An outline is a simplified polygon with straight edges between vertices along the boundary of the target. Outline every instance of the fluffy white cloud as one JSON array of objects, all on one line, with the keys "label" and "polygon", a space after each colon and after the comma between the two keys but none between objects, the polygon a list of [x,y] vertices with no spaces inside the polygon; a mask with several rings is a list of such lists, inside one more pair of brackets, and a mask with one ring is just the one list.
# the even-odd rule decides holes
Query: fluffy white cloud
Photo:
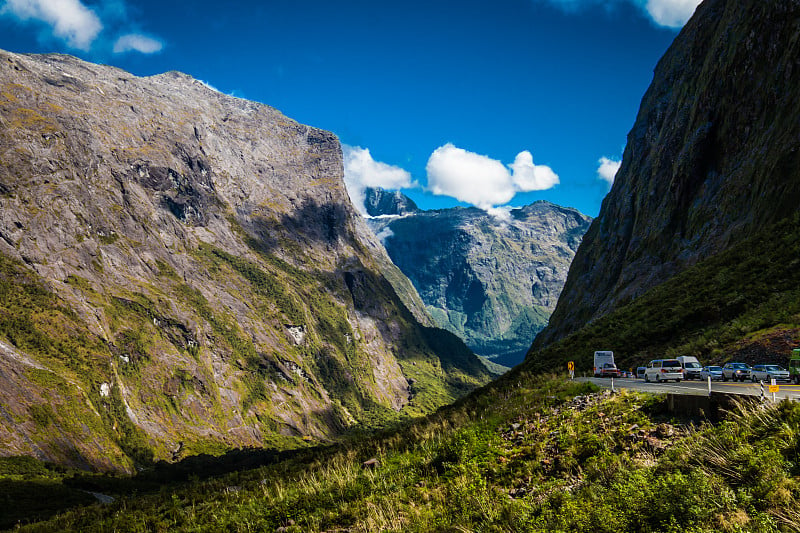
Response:
[{"label": "fluffy white cloud", "polygon": [[524,192],[549,189],[558,184],[559,184],[559,178],[551,168],[547,166],[534,164],[532,154],[526,150],[517,155],[514,162],[510,166],[513,172],[512,176],[512,180],[519,190]]},{"label": "fluffy white cloud", "polygon": [[[676,28],[682,27],[692,15],[702,0],[625,0],[644,10],[653,22],[661,26]],[[574,12],[591,5],[597,5],[612,9],[615,5],[624,0],[534,0],[538,1],[545,1],[561,8],[567,12]]]},{"label": "fluffy white cloud", "polygon": [[120,37],[115,43],[113,49],[113,53],[123,53],[131,51],[136,51],[145,54],[150,54],[158,52],[163,48],[163,44],[159,41],[150,37],[140,34],[128,34]]},{"label": "fluffy white cloud", "polygon": [[616,175],[621,165],[621,161],[616,161],[605,157],[601,157],[598,162],[599,166],[597,170],[598,178],[606,181],[609,185],[613,184]]},{"label": "fluffy white cloud", "polygon": [[450,196],[488,211],[496,206],[509,202],[516,193],[547,189],[559,183],[558,177],[549,167],[534,165],[530,152],[525,151],[518,154],[513,164],[509,165],[511,170],[497,160],[462,149],[449,143],[436,149],[430,157],[426,167],[428,178],[428,188],[433,194]]},{"label": "fluffy white cloud", "polygon": [[701,0],[648,0],[645,7],[648,13],[657,24],[668,27],[679,28],[683,26],[694,13]]},{"label": "fluffy white cloud", "polygon": [[415,187],[416,183],[412,181],[410,173],[399,167],[376,161],[371,156],[369,149],[343,145],[345,182],[348,193],[355,206],[362,214],[367,213],[364,204],[366,187],[379,187],[392,190]]},{"label": "fluffy white cloud", "polygon": [[34,20],[45,22],[53,28],[53,34],[57,37],[65,40],[70,47],[87,51],[103,27],[102,23],[97,15],[78,0],[7,0],[0,13],[13,15],[23,21]]}]

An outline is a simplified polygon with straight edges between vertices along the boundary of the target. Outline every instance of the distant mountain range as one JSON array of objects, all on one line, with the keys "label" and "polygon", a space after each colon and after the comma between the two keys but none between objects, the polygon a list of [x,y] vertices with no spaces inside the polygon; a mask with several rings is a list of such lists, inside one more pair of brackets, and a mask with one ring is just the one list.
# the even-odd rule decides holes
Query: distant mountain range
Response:
[{"label": "distant mountain range", "polygon": [[437,324],[461,336],[475,352],[505,366],[512,366],[520,362],[535,335],[545,326],[561,291],[572,258],[591,219],[574,209],[561,207],[542,201],[510,211],[507,218],[498,218],[476,208],[457,208],[423,211],[401,193],[369,188],[366,193],[367,222],[383,243],[392,260],[412,282]]}]

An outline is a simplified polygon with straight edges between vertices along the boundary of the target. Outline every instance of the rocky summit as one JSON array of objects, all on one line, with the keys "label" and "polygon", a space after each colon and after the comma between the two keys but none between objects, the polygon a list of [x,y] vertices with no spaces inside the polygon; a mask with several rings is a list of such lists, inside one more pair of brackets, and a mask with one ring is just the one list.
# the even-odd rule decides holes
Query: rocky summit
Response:
[{"label": "rocky summit", "polygon": [[[800,203],[800,37],[800,3],[795,0],[705,0],[656,66],[653,82],[644,97],[613,186],[579,248],[558,305],[547,328],[536,340],[533,352],[563,338],[632,301],[695,264],[719,254],[798,211]],[[694,317],[695,324],[709,316],[724,316],[720,309],[710,309]],[[741,311],[751,301],[745,298],[737,304]],[[747,283],[770,283],[762,276]],[[674,318],[682,310],[673,309],[669,314]]]},{"label": "rocky summit", "polygon": [[353,426],[376,427],[398,418],[427,413],[491,378],[475,356],[453,334],[434,328],[408,280],[396,269],[353,208],[344,187],[341,146],[333,134],[296,123],[268,106],[224,95],[176,71],[146,78],[61,55],[20,55],[0,51],[0,455],[25,455],[95,469],[132,470],[135,464],[250,446],[296,446],[329,438]]},{"label": "rocky summit", "polygon": [[399,193],[373,189],[367,191],[367,204],[386,207],[386,212],[374,208],[367,221],[381,240],[393,261],[412,282],[437,324],[461,336],[475,352],[505,366],[513,366],[521,361],[534,336],[545,326],[561,292],[570,263],[591,219],[575,210],[540,201],[524,207],[510,210],[507,217],[499,218],[477,208],[455,208],[426,211],[408,208],[414,204]]}]

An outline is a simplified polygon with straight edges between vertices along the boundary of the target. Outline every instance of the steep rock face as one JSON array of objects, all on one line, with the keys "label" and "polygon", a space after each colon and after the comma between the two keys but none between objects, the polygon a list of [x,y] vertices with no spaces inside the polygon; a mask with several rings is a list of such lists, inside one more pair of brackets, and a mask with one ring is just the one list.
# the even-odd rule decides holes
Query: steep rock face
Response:
[{"label": "steep rock face", "polygon": [[631,300],[697,262],[725,250],[765,226],[795,212],[800,202],[800,35],[800,1],[705,0],[659,63],[631,131],[617,178],[576,254],[561,298],[548,327],[537,337],[533,350],[552,343]]},{"label": "steep rock face", "polygon": [[[461,336],[474,351],[504,365],[513,366],[521,361],[534,335],[543,328],[558,299],[571,260],[591,219],[572,209],[559,207],[547,202],[537,202],[520,209],[513,209],[508,220],[498,219],[477,208],[457,208],[429,211],[415,211],[400,217],[383,217],[368,219],[394,262],[413,283],[437,324]],[[398,193],[382,192],[388,198],[375,203],[392,206]],[[372,191],[367,197],[377,198],[380,191]]]},{"label": "steep rock face", "polygon": [[222,95],[186,75],[174,72],[145,78],[60,55],[31,56],[0,52],[0,363],[0,454],[22,454],[95,468],[130,469],[133,463],[237,446],[292,445],[303,437],[326,438],[350,426],[427,412],[489,379],[479,361],[449,333],[427,327],[414,318],[429,320],[407,279],[400,298],[386,277],[404,281],[352,207],[344,188],[341,149],[333,134],[296,123],[267,106]]}]

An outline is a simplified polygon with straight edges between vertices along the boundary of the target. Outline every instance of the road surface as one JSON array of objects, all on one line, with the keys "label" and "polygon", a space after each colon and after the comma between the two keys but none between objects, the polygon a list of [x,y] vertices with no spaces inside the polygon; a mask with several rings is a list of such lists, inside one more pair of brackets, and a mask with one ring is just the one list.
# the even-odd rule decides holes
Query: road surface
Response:
[{"label": "road surface", "polygon": [[[616,389],[624,388],[643,392],[694,395],[708,395],[708,381],[685,380],[678,383],[673,382],[661,383],[646,383],[643,379],[625,378],[615,378],[613,382]],[[760,383],[742,382],[727,382],[713,381],[712,386],[712,391],[721,393],[760,396],[761,392]],[[776,399],[789,398],[795,400],[800,400],[800,385],[784,383],[779,383],[779,390],[776,394]],[[591,382],[603,388],[611,388],[611,378],[575,378],[579,381],[586,381]],[[767,397],[772,398],[768,384],[764,384],[764,393]]]}]

